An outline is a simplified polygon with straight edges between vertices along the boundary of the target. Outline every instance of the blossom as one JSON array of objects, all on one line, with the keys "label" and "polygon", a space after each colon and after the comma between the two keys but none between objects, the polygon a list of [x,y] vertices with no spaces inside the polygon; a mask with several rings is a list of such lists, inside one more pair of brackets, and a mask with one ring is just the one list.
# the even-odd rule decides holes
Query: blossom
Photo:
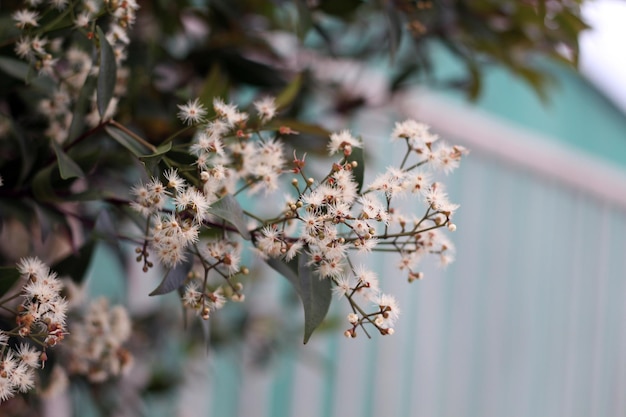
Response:
[{"label": "blossom", "polygon": [[274,118],[277,110],[274,97],[265,97],[259,100],[258,100],[253,103],[256,109],[259,116],[264,123]]},{"label": "blossom", "polygon": [[396,140],[401,139],[407,140],[414,147],[418,147],[435,142],[438,138],[438,136],[429,132],[430,127],[428,125],[409,119],[402,122],[396,122],[392,135],[392,139]]},{"label": "blossom", "polygon": [[349,156],[352,152],[352,148],[361,148],[362,144],[359,140],[353,137],[349,130],[342,130],[342,131],[335,133],[330,134],[330,141],[327,147],[330,155],[332,155],[342,150],[345,156]]},{"label": "blossom", "polygon": [[12,15],[13,20],[16,22],[16,26],[21,29],[25,29],[27,26],[34,27],[40,26],[37,21],[39,16],[38,12],[26,9],[24,9],[15,11]]},{"label": "blossom", "polygon": [[101,382],[113,376],[117,376],[126,372],[132,364],[132,356],[123,346],[131,334],[131,323],[126,309],[119,305],[110,308],[105,298],[98,298],[91,303],[83,319],[74,325],[68,341],[71,358],[69,370],[73,373],[84,375],[92,382]]},{"label": "blossom", "polygon": [[186,104],[182,105],[178,105],[179,110],[178,116],[181,121],[189,125],[203,122],[207,112],[206,108],[200,103],[199,98],[193,100],[189,100]]}]

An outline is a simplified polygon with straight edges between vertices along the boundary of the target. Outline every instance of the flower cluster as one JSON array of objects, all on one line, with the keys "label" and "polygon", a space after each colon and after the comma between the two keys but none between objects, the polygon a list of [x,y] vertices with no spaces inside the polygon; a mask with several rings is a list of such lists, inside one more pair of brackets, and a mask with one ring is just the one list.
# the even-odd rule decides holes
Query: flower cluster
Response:
[{"label": "flower cluster", "polygon": [[21,393],[25,393],[31,390],[35,384],[35,369],[39,368],[40,364],[41,352],[37,351],[32,345],[23,343],[15,350],[8,346],[9,336],[7,333],[0,331],[0,402],[1,402],[13,397],[17,392]]},{"label": "flower cluster", "polygon": [[[35,369],[43,366],[47,359],[46,349],[56,345],[63,340],[66,333],[66,321],[67,303],[61,295],[62,284],[54,272],[50,271],[49,267],[36,257],[22,259],[17,266],[18,271],[26,282],[18,295],[22,300],[17,309],[16,320],[17,326],[10,331],[0,331],[0,403],[12,397],[17,393],[26,393],[35,386]],[[23,340],[31,339],[32,343],[9,344],[10,338],[19,338]],[[35,348],[35,344],[43,348],[41,351]]]},{"label": "flower cluster", "polygon": [[62,341],[66,332],[66,316],[68,305],[65,299],[60,295],[63,285],[54,272],[36,257],[22,259],[18,265],[18,270],[27,281],[22,290],[23,301],[18,308],[17,322],[19,337],[30,337],[41,341],[45,347],[53,346]]},{"label": "flower cluster", "polygon": [[[100,49],[105,41],[111,46],[117,66],[117,80],[113,97],[110,101],[104,115],[104,119],[110,118],[116,111],[119,96],[124,94],[128,70],[121,66],[126,57],[129,40],[128,31],[135,21],[138,5],[135,0],[122,0],[100,2],[92,0],[85,0],[69,7],[67,0],[52,0],[47,2],[35,1],[27,1],[27,8],[15,12],[12,16],[16,26],[22,30],[22,35],[15,45],[16,55],[24,60],[41,76],[53,79],[54,87],[45,98],[40,99],[38,110],[48,120],[47,136],[60,143],[67,141],[71,126],[80,122],[73,120],[74,109],[79,105],[88,77],[98,74],[98,64],[94,53],[83,48],[84,42],[76,42],[69,46],[64,45],[66,33],[61,31],[62,37],[49,38],[64,21],[64,17],[71,12],[74,16],[74,30],[89,40],[98,40],[95,44]],[[101,119],[96,103],[95,91],[90,98],[90,111],[85,117],[85,122],[92,127],[97,125]],[[104,39],[96,39],[96,20],[105,14],[111,18]]]},{"label": "flower cluster", "polygon": [[132,325],[126,309],[119,305],[110,308],[105,298],[100,298],[91,303],[86,314],[83,319],[72,326],[72,332],[68,340],[68,346],[70,353],[70,359],[68,367],[69,372],[84,375],[92,382],[101,382],[111,377],[122,375],[131,367],[133,361],[132,354],[122,346],[130,338]]},{"label": "flower cluster", "polygon": [[[257,113],[256,118],[219,98],[213,101],[214,119],[206,121],[208,111],[197,98],[179,106],[180,121],[198,128],[189,152],[196,157],[195,175],[186,167],[179,167],[197,187],[180,178],[173,167],[163,173],[163,180],[156,178],[133,188],[133,207],[149,219],[144,246],[137,249],[139,261],[148,259],[147,248],[152,248],[161,263],[168,267],[174,266],[190,255],[205,273],[192,272],[183,295],[183,304],[204,318],[224,305],[226,292],[236,299],[242,299],[241,284],[230,280],[244,269],[239,266],[239,244],[233,243],[233,234],[249,235],[255,251],[262,259],[288,263],[297,258],[317,276],[315,280],[330,280],[337,294],[347,299],[352,310],[348,318],[351,326],[345,335],[355,337],[357,328],[372,325],[382,334],[391,334],[400,310],[394,297],[383,292],[375,273],[363,265],[355,264],[350,255],[375,251],[396,252],[400,255],[399,269],[406,272],[410,282],[423,277],[417,266],[425,255],[436,254],[444,266],[453,260],[454,247],[439,228],[457,229],[451,220],[458,206],[449,201],[443,183],[433,180],[437,172],[448,173],[458,167],[461,157],[467,152],[463,147],[446,145],[423,124],[413,120],[397,123],[391,139],[405,142],[405,155],[399,166],[388,168],[364,188],[361,167],[363,142],[347,130],[330,134],[327,148],[330,158],[338,154],[326,175],[319,180],[305,175],[305,155],[299,158],[295,149],[291,168],[286,162],[283,136],[298,133],[287,127],[267,124],[277,113],[273,98],[265,98],[253,103]],[[295,192],[287,197],[285,208],[278,215],[265,220],[256,213],[242,211],[247,228],[215,221],[211,205],[226,195],[236,195],[246,189],[252,194],[260,189],[268,193],[281,189],[281,184],[288,184]],[[412,195],[424,205],[423,215],[405,214],[392,203],[397,197]],[[228,285],[212,287],[207,279],[211,270],[223,277]],[[203,230],[221,230],[221,239],[200,240]],[[374,307],[369,312],[362,306],[364,302]],[[290,182],[281,182],[284,176],[291,176]],[[144,263],[145,271],[152,263]]]}]

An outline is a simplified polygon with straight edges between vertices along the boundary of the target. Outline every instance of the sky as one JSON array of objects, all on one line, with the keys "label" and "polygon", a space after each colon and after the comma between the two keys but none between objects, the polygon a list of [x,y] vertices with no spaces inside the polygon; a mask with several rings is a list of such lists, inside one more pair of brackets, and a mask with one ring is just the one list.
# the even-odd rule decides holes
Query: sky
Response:
[{"label": "sky", "polygon": [[593,29],[584,33],[580,40],[581,53],[580,62],[580,71],[620,108],[626,113],[626,49],[625,45],[626,37],[626,0],[593,0],[585,3],[583,10],[584,17]]}]

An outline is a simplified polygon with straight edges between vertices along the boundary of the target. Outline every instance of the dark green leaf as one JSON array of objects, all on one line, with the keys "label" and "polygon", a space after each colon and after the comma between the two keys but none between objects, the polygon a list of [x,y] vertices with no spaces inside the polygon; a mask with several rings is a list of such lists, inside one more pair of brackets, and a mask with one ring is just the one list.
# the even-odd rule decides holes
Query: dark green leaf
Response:
[{"label": "dark green leaf", "polygon": [[214,110],[212,104],[214,98],[218,97],[226,99],[227,97],[229,85],[228,80],[217,63],[214,63],[207,75],[199,95],[200,102],[207,105],[209,111],[207,116],[212,117],[214,114]]},{"label": "dark green leaf", "polygon": [[86,177],[82,170],[62,149],[56,142],[57,141],[52,140],[51,143],[57,157],[57,161],[59,166],[60,175],[62,179],[79,178]]},{"label": "dark green leaf", "polygon": [[111,126],[108,126],[104,128],[108,134],[119,143],[127,149],[137,157],[143,157],[150,154],[150,150],[144,145],[140,143],[125,132],[115,127]]},{"label": "dark green leaf", "polygon": [[354,161],[358,164],[352,171],[356,182],[358,183],[357,192],[360,193],[363,186],[365,165],[364,152],[363,148],[359,148],[353,147],[351,155],[346,158],[350,162]]},{"label": "dark green leaf", "polygon": [[79,249],[77,253],[68,256],[51,267],[51,269],[59,274],[59,276],[68,276],[75,282],[80,284],[85,278],[86,271],[88,270],[96,244],[94,240],[90,240]]},{"label": "dark green leaf", "polygon": [[193,258],[189,257],[188,259],[166,272],[165,276],[159,286],[148,295],[152,296],[165,294],[175,290],[182,286],[187,278],[187,276],[193,265]]},{"label": "dark green leaf", "polygon": [[24,81],[27,85],[30,81],[31,84],[40,89],[51,93],[55,88],[54,82],[48,77],[37,77],[32,80],[29,80],[29,75],[33,70],[25,63],[16,59],[4,57],[0,57],[0,70],[15,78]]},{"label": "dark green leaf", "polygon": [[0,298],[5,296],[8,292],[20,278],[20,274],[17,269],[18,268],[12,267],[0,267]]},{"label": "dark green leaf", "polygon": [[390,58],[393,63],[395,55],[399,47],[402,37],[403,25],[400,14],[395,7],[393,2],[384,1],[384,7],[386,14],[388,24],[389,38]]},{"label": "dark green leaf", "polygon": [[88,77],[85,81],[80,93],[77,101],[74,107],[74,111],[71,124],[69,130],[67,139],[70,140],[74,139],[82,133],[85,123],[85,117],[95,86],[96,79],[93,77]]},{"label": "dark green leaf", "polygon": [[305,322],[304,329],[304,343],[306,344],[314,331],[322,322],[327,314],[330,304],[332,296],[331,283],[329,279],[320,279],[313,276],[311,268],[306,265],[307,261],[307,257],[302,254],[288,262],[278,259],[268,259],[268,264],[291,282],[302,301],[304,309]]},{"label": "dark green leaf", "polygon": [[168,142],[168,143],[161,145],[157,148],[155,153],[147,155],[141,156],[140,159],[145,165],[148,172],[153,173],[154,168],[159,164],[165,154],[171,150],[172,146],[172,142]]},{"label": "dark green leaf", "polygon": [[296,0],[296,4],[298,11],[298,22],[296,31],[298,36],[303,41],[313,25],[313,19],[309,8],[307,4],[306,0]]},{"label": "dark green leaf", "polygon": [[210,213],[227,221],[233,225],[239,232],[244,239],[249,240],[251,237],[249,231],[247,230],[246,219],[244,215],[243,210],[235,198],[231,195],[227,195],[211,205]]},{"label": "dark green leaf", "polygon": [[100,27],[97,27],[98,39],[100,43],[100,63],[97,84],[97,105],[100,116],[103,117],[108,107],[110,101],[112,97],[117,79],[117,69],[114,52],[111,46],[108,42]]},{"label": "dark green leaf", "polygon": [[302,75],[298,74],[283,90],[277,97],[275,102],[277,109],[282,109],[286,107],[294,101],[298,94],[301,88],[302,84]]},{"label": "dark green leaf", "polygon": [[319,4],[319,8],[325,12],[339,17],[346,18],[350,15],[354,13],[359,6],[365,2],[362,0],[321,0]]},{"label": "dark green leaf", "polygon": [[51,202],[59,201],[60,197],[56,193],[52,183],[54,176],[57,175],[57,170],[55,165],[49,165],[38,172],[34,177],[31,184],[34,195],[38,201]]}]

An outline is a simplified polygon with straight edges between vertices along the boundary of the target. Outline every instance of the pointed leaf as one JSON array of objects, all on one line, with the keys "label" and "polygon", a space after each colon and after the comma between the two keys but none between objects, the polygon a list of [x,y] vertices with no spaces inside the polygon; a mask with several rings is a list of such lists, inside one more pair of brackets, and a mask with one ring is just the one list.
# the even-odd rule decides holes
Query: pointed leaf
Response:
[{"label": "pointed leaf", "polygon": [[58,161],[60,175],[62,179],[76,178],[77,177],[81,178],[86,177],[82,170],[62,149],[56,142],[57,141],[52,140],[51,143],[57,157],[57,163]]},{"label": "pointed leaf", "polygon": [[15,284],[20,278],[20,274],[16,267],[0,267],[0,298],[7,294],[7,293]]},{"label": "pointed leaf", "polygon": [[31,72],[32,74],[32,68],[27,64],[16,59],[5,57],[0,57],[0,70],[15,78],[23,81],[27,84],[31,84],[40,89],[50,93],[55,90],[56,87],[54,82],[48,77],[37,77],[31,80],[28,79]]},{"label": "pointed leaf", "polygon": [[212,204],[211,208],[208,212],[227,221],[235,227],[244,239],[249,240],[251,239],[250,233],[247,229],[246,219],[243,210],[235,198],[231,195],[225,195],[223,198]]},{"label": "pointed leaf", "polygon": [[188,257],[190,258],[167,271],[162,281],[158,287],[149,294],[151,296],[166,294],[175,290],[182,286],[186,279],[189,272],[193,265],[193,257]]},{"label": "pointed leaf", "polygon": [[82,132],[85,125],[85,115],[90,104],[89,105],[96,83],[96,79],[90,76],[85,81],[74,107],[74,111],[71,124],[69,129],[67,141],[71,140],[79,136]]},{"label": "pointed leaf", "polygon": [[50,268],[62,276],[67,275],[76,283],[80,284],[84,279],[87,271],[91,262],[92,257],[96,245],[94,240],[90,240],[81,247],[76,254],[71,254]]},{"label": "pointed leaf", "polygon": [[268,264],[291,282],[302,301],[304,309],[305,322],[304,327],[304,344],[306,344],[314,331],[323,321],[328,312],[332,296],[330,279],[319,279],[313,276],[311,268],[306,265],[307,261],[307,257],[301,254],[288,262],[278,259],[268,259]]},{"label": "pointed leaf", "polygon": [[121,130],[115,127],[111,126],[106,126],[105,130],[110,136],[127,149],[137,157],[143,157],[149,154],[150,150],[145,145],[141,144],[136,140]]},{"label": "pointed leaf", "polygon": [[208,116],[210,117],[214,116],[214,110],[212,104],[214,98],[219,97],[226,99],[228,92],[228,79],[221,69],[218,63],[214,63],[207,75],[199,95],[200,102],[207,105],[208,111]]},{"label": "pointed leaf", "polygon": [[313,25],[313,19],[309,8],[305,0],[296,0],[296,4],[298,12],[297,34],[300,39],[304,40],[309,31]]},{"label": "pointed leaf", "polygon": [[100,63],[97,84],[97,105],[100,116],[104,117],[110,101],[112,97],[117,79],[117,69],[114,52],[111,46],[108,42],[100,27],[97,28],[98,39],[100,43]]},{"label": "pointed leaf", "polygon": [[157,148],[155,153],[147,155],[141,156],[140,159],[144,164],[149,172],[153,173],[154,168],[159,164],[165,154],[171,150],[172,146],[172,142],[168,142],[168,143],[161,145]]},{"label": "pointed leaf", "polygon": [[401,41],[402,36],[403,26],[400,14],[392,2],[384,2],[384,6],[386,13],[389,29],[389,40],[390,56],[391,62],[393,62]]},{"label": "pointed leaf", "polygon": [[59,179],[57,172],[56,166],[52,164],[42,169],[33,177],[31,185],[35,198],[41,202],[52,202],[59,201],[60,197],[56,193],[52,183],[53,178]]},{"label": "pointed leaf", "polygon": [[277,109],[282,109],[286,107],[294,101],[298,94],[301,88],[302,84],[302,75],[298,74],[283,90],[277,97],[275,102]]}]

